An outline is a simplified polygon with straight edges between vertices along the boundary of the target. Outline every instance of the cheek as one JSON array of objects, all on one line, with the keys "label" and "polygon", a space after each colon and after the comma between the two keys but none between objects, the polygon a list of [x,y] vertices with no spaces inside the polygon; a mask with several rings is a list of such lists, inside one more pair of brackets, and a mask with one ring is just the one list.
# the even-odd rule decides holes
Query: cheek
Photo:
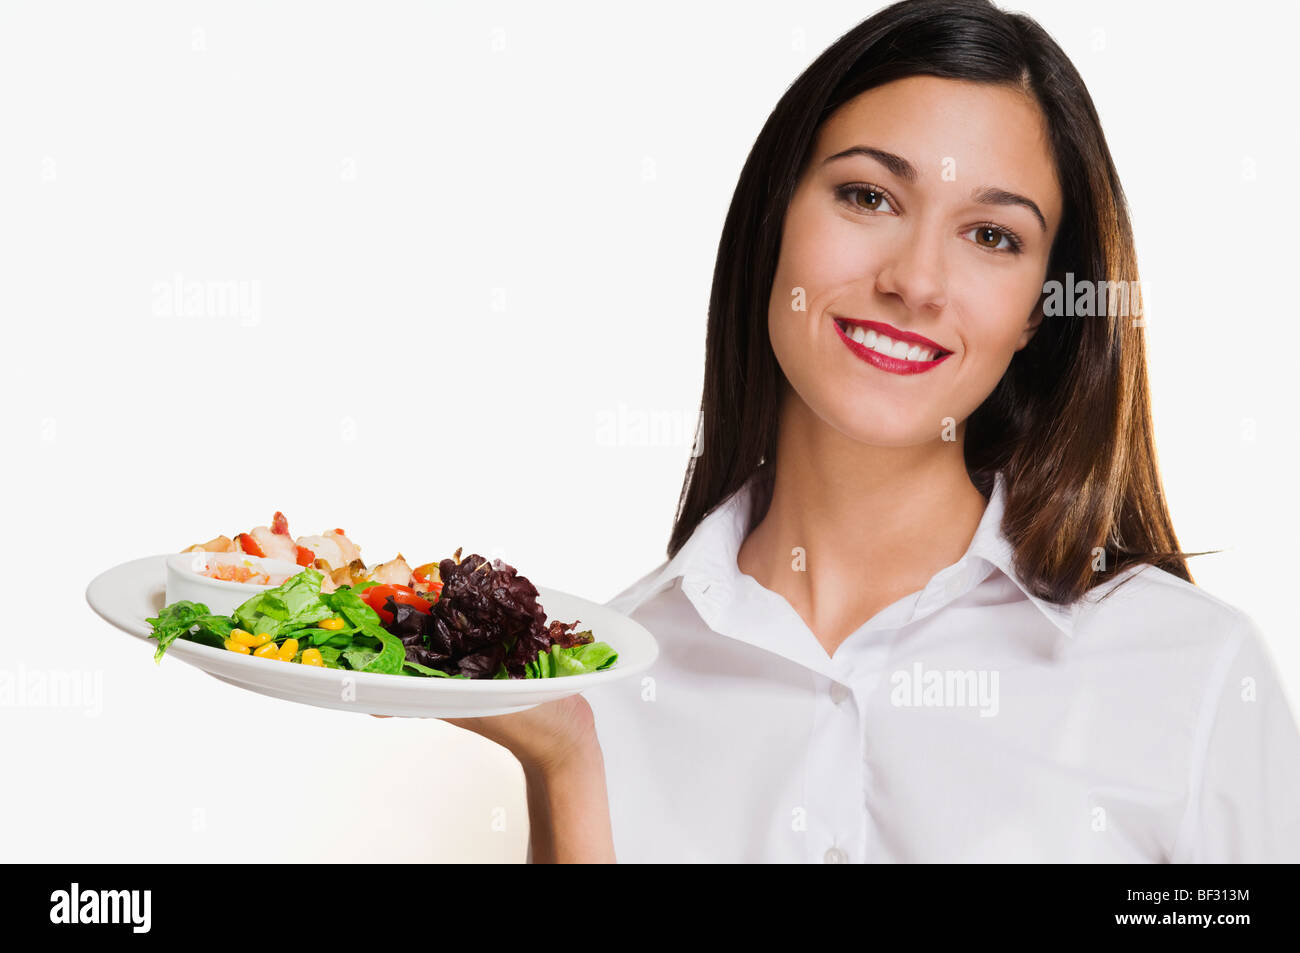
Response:
[{"label": "cheek", "polygon": [[848,221],[815,191],[799,192],[788,210],[784,225],[777,272],[778,286],[774,288],[773,297],[779,292],[785,295],[787,305],[792,287],[803,287],[811,299],[817,293],[862,280],[872,272],[869,246],[864,244],[864,234],[861,228]]},{"label": "cheek", "polygon": [[854,285],[868,279],[872,269],[870,252],[838,216],[817,211],[793,209],[787,221],[769,303],[770,334],[779,358],[796,347],[806,347],[812,342],[827,343],[819,333],[819,323],[829,320],[825,311],[840,297],[849,293]]},{"label": "cheek", "polygon": [[[960,362],[956,368],[954,399],[966,416],[974,411],[997,386],[1014,357],[1032,304],[1022,312],[1018,310],[991,315],[967,310],[967,318],[964,322],[963,345]],[[1009,288],[1004,291],[1010,297],[1023,292],[1023,288]]]},{"label": "cheek", "polygon": [[[1023,274],[1009,275],[969,286],[979,290],[974,294],[964,294],[960,311],[964,316],[966,350],[972,360],[1006,364],[1014,354],[1041,296],[1041,286]],[[997,308],[991,308],[990,303],[995,303]]]},{"label": "cheek", "polygon": [[808,214],[788,234],[788,240],[783,243],[778,271],[788,297],[792,286],[804,287],[809,299],[873,279],[876,272],[876,258],[871,243],[863,233],[833,214]]}]

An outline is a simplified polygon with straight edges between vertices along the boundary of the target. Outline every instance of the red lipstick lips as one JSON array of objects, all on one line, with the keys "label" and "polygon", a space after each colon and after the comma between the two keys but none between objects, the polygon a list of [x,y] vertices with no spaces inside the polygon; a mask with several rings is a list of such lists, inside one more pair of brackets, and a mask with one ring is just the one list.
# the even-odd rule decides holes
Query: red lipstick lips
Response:
[{"label": "red lipstick lips", "polygon": [[[886,323],[851,319],[833,316],[835,328],[840,338],[854,355],[877,368],[891,373],[905,375],[923,373],[940,365],[951,353],[933,341],[918,334],[900,330]],[[902,341],[935,351],[935,357],[928,361],[913,361],[886,355],[853,339],[850,335],[859,327],[866,331],[871,331],[897,342]]]}]

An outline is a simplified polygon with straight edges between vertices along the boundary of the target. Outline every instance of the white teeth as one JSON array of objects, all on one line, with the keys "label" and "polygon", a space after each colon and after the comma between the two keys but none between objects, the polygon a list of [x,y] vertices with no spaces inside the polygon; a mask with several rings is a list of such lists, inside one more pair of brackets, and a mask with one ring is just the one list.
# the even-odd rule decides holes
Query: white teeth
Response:
[{"label": "white teeth", "polygon": [[925,362],[932,361],[938,353],[935,349],[892,339],[872,329],[865,329],[859,325],[845,325],[846,336],[867,348],[890,357],[917,362]]}]

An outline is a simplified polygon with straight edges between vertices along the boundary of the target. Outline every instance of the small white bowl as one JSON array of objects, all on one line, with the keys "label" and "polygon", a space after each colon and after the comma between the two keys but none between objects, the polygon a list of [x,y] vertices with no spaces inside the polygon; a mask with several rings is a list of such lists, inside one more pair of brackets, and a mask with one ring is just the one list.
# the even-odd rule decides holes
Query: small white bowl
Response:
[{"label": "small white bowl", "polygon": [[237,607],[256,594],[283,584],[262,585],[215,579],[201,574],[214,565],[238,565],[269,574],[274,578],[278,576],[290,577],[306,568],[284,560],[253,556],[243,553],[221,553],[195,551],[172,554],[166,559],[166,604],[170,605],[178,601],[187,600],[206,605],[213,614],[230,616]]}]

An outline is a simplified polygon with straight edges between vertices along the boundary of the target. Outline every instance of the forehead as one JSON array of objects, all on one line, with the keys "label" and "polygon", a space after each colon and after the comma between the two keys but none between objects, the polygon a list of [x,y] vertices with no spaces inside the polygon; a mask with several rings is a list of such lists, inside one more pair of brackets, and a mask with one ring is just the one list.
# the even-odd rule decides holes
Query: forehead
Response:
[{"label": "forehead", "polygon": [[814,163],[856,145],[867,145],[897,154],[911,162],[919,172],[918,188],[948,181],[944,170],[953,169],[957,182],[966,182],[975,187],[994,186],[1034,197],[1050,224],[1059,220],[1061,198],[1042,110],[1030,96],[1011,87],[915,75],[865,91],[840,107],[820,128],[814,148]]}]

